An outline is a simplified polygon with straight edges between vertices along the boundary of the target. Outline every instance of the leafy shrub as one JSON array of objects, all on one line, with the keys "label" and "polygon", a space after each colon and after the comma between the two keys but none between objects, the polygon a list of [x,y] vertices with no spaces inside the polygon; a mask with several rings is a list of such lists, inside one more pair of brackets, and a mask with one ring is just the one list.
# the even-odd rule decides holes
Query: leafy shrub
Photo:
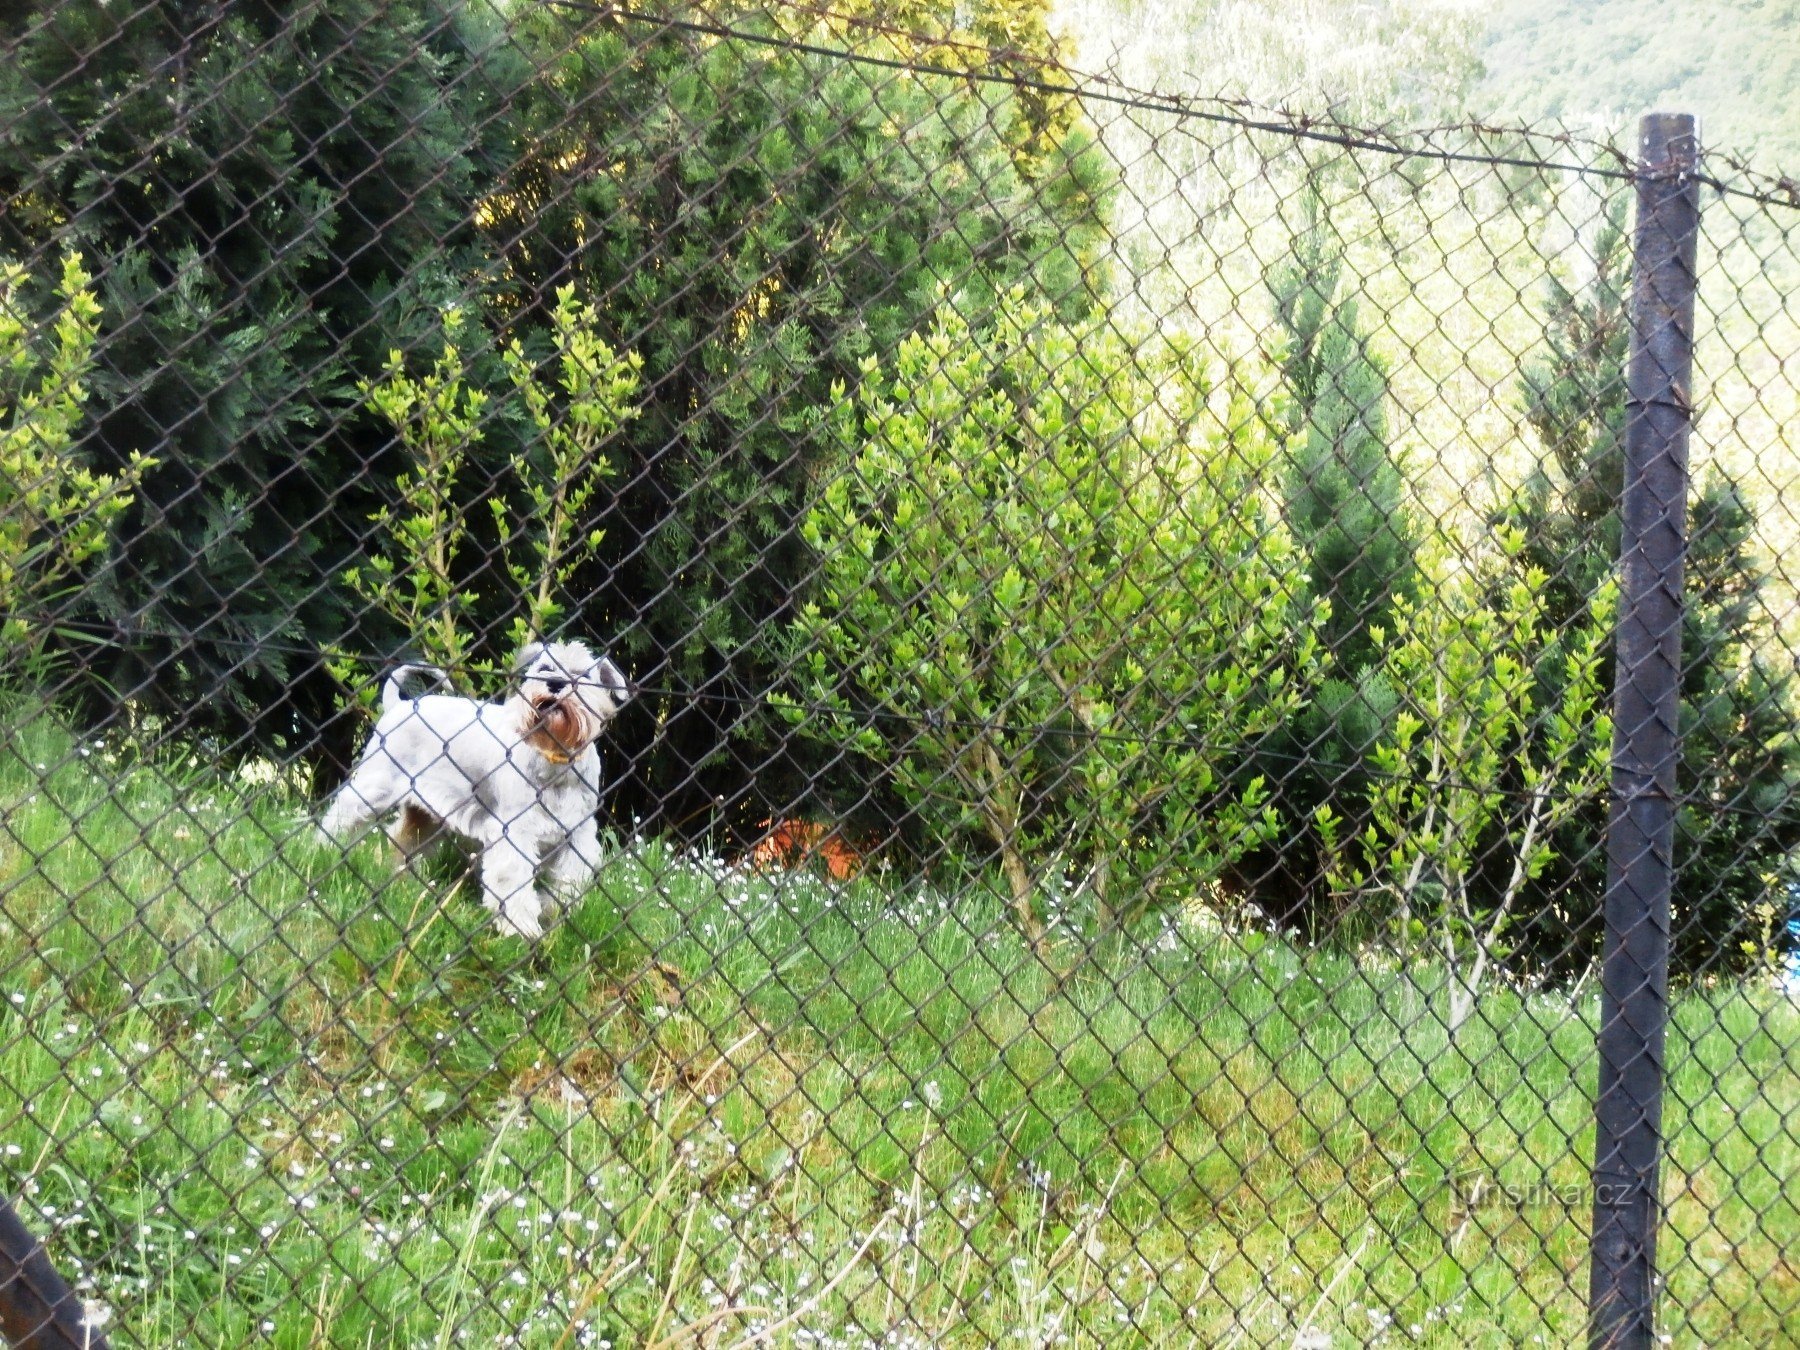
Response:
[{"label": "leafy shrub", "polygon": [[[371,547],[365,562],[346,570],[344,580],[373,609],[384,613],[417,642],[423,657],[460,681],[494,672],[492,662],[477,656],[483,635],[475,620],[478,596],[463,582],[470,507],[460,483],[470,450],[483,439],[492,417],[509,411],[530,425],[529,448],[514,455],[509,469],[523,499],[516,510],[505,498],[505,483],[489,481],[487,502],[515,594],[507,611],[513,646],[551,632],[564,613],[569,579],[599,550],[605,532],[590,524],[597,487],[615,470],[608,456],[612,437],[634,415],[640,359],[616,353],[597,333],[598,313],[568,286],[559,289],[552,317],[552,352],[541,365],[515,340],[502,354],[509,390],[493,415],[490,395],[475,385],[463,347],[465,318],[458,308],[444,311],[444,347],[427,375],[407,374],[403,352],[392,351],[381,380],[359,384],[370,406],[392,425],[413,466],[395,479],[399,504],[382,506],[372,517],[387,551]],[[354,681],[355,661],[340,656],[333,665],[339,679],[371,696],[370,686]]]},{"label": "leafy shrub", "polygon": [[109,474],[88,469],[75,458],[78,428],[87,402],[100,309],[79,253],[64,259],[58,292],[59,306],[44,345],[32,342],[38,327],[22,295],[25,270],[16,264],[0,265],[0,658],[31,661],[50,638],[54,606],[76,582],[82,565],[108,545],[114,523],[132,501],[135,486],[156,461],[140,454],[131,456],[120,472]]},{"label": "leafy shrub", "polygon": [[467,675],[474,645],[466,631],[466,618],[476,598],[458,579],[469,526],[456,490],[469,451],[483,436],[486,393],[468,385],[458,344],[464,320],[460,310],[452,307],[443,314],[444,346],[428,375],[415,378],[406,373],[404,352],[392,349],[381,381],[358,383],[370,407],[392,425],[412,464],[394,480],[401,505],[382,505],[371,517],[378,537],[385,536],[385,553],[373,538],[365,561],[345,570],[344,579],[371,609],[388,614],[418,644],[424,659],[456,675]]},{"label": "leafy shrub", "polygon": [[991,328],[978,330],[947,304],[926,332],[903,341],[891,364],[869,359],[854,400],[839,395],[829,430],[841,457],[807,511],[802,530],[818,561],[815,588],[789,629],[798,676],[785,708],[800,733],[877,765],[946,851],[977,841],[999,862],[1022,931],[1042,942],[1039,885],[1053,872],[1073,874],[1103,928],[1168,895],[1185,896],[1276,826],[1264,781],[1233,774],[1249,746],[1296,710],[1294,666],[1312,660],[1319,617],[1296,592],[1293,546],[1269,502],[1266,481],[1277,447],[1245,395],[1209,388],[1187,349],[1135,350],[1106,323],[1066,324],[1015,291]]},{"label": "leafy shrub", "polygon": [[599,554],[606,532],[591,523],[597,511],[596,497],[602,481],[616,475],[610,441],[637,413],[642,358],[635,352],[617,353],[601,336],[598,309],[576,299],[573,284],[558,288],[551,317],[548,379],[516,338],[503,352],[506,374],[532,428],[532,453],[520,452],[512,459],[511,471],[523,494],[522,525],[510,520],[505,501],[495,497],[491,503],[497,535],[509,574],[523,599],[523,611],[513,617],[511,636],[515,649],[531,638],[551,632],[567,612],[563,598],[580,568]]},{"label": "leafy shrub", "polygon": [[[1369,821],[1360,840],[1361,867],[1338,876],[1393,917],[1404,945],[1427,937],[1452,973],[1446,1022],[1453,1034],[1466,1020],[1487,976],[1504,962],[1521,895],[1555,860],[1563,824],[1604,799],[1612,732],[1600,670],[1610,641],[1615,597],[1610,585],[1599,590],[1583,623],[1558,629],[1546,606],[1547,574],[1526,564],[1494,590],[1477,575],[1455,572],[1442,551],[1431,563],[1422,597],[1397,603],[1383,650],[1386,680],[1399,699],[1392,725],[1370,756]],[[1315,821],[1334,850],[1342,829],[1326,804]],[[1526,545],[1522,533],[1502,532],[1498,541],[1506,559],[1517,559]]]}]

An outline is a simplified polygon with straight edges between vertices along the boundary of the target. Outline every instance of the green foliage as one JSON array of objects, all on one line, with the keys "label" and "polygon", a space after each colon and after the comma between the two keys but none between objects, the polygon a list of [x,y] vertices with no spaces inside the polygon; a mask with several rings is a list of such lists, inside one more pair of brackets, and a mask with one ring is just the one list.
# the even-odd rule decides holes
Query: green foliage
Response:
[{"label": "green foliage", "polygon": [[515,646],[553,630],[566,611],[562,598],[578,569],[599,553],[605,531],[582,527],[593,515],[598,486],[617,471],[606,453],[609,441],[637,411],[632,402],[639,391],[642,360],[635,352],[620,356],[598,334],[600,318],[594,306],[577,300],[573,285],[558,288],[552,319],[553,378],[559,401],[517,339],[504,352],[506,371],[534,431],[537,453],[515,455],[511,469],[524,494],[524,518],[532,525],[522,540],[500,498],[491,502],[496,530],[509,573],[524,599],[524,612],[515,616],[512,635]]},{"label": "green foliage", "polygon": [[[512,457],[511,471],[522,498],[516,507],[506,499],[501,481],[490,482],[489,508],[516,596],[509,608],[513,646],[550,632],[564,612],[569,579],[599,548],[605,533],[582,525],[593,516],[595,493],[613,468],[607,456],[610,440],[633,415],[641,361],[633,354],[619,356],[596,332],[599,313],[568,285],[557,292],[551,360],[536,364],[516,339],[502,355],[511,395],[508,407],[532,427],[530,449]],[[463,345],[464,314],[454,306],[443,313],[443,349],[428,374],[416,378],[406,373],[404,353],[393,350],[380,381],[358,383],[370,407],[393,427],[413,466],[394,481],[399,505],[384,505],[371,516],[387,548],[371,545],[364,562],[346,570],[344,580],[372,608],[387,613],[399,630],[413,635],[424,658],[459,679],[493,674],[493,662],[477,656],[483,634],[472,627],[480,598],[464,584],[469,509],[459,488],[471,452],[494,422],[489,395],[474,385]],[[356,661],[340,655],[333,671],[347,686],[356,683]]]},{"label": "green foliage", "polygon": [[1800,82],[1800,18],[1790,0],[1721,0],[1717,3],[1650,10],[1632,0],[1511,0],[1492,9],[1479,53],[1486,72],[1475,92],[1479,105],[1497,116],[1535,120],[1552,116],[1577,124],[1601,117],[1628,127],[1638,114],[1662,107],[1698,113],[1709,146],[1761,153],[1772,170],[1800,160],[1800,117],[1789,94]]},{"label": "green foliage", "polygon": [[[1041,84],[1045,61],[1069,57],[1071,49],[1052,26],[1054,0],[973,0],[972,4],[945,0],[846,0],[829,8],[759,6],[752,1],[745,10],[766,15],[792,37],[839,49],[867,45],[872,32],[879,32],[882,49],[920,64],[984,75],[1015,75]],[[1078,128],[1082,115],[1079,100],[1071,94],[1021,86],[1017,91],[1019,116],[1009,119],[1005,129],[1015,162],[1026,177],[1037,178],[1039,169],[1055,167],[1057,143]]]},{"label": "green foliage", "polygon": [[1068,325],[1016,293],[991,328],[977,329],[948,303],[926,333],[904,340],[890,366],[870,359],[854,401],[841,399],[829,425],[841,455],[803,523],[819,572],[813,592],[790,627],[799,677],[788,712],[799,731],[879,765],[945,848],[974,833],[999,860],[1023,932],[1042,939],[1035,889],[1059,867],[1079,869],[1103,927],[1168,895],[1184,897],[1275,828],[1264,782],[1233,777],[1245,748],[1298,708],[1291,665],[1311,660],[1316,615],[1297,594],[1291,543],[1262,501],[1275,450],[1246,396],[1217,397],[1198,375],[1192,351],[1134,351],[1108,323]]},{"label": "green foliage", "polygon": [[335,580],[356,559],[367,524],[398,464],[385,426],[358,404],[353,377],[379,368],[386,351],[429,341],[443,299],[475,265],[472,213],[478,164],[512,132],[488,105],[501,83],[471,74],[482,8],[460,9],[452,22],[433,0],[353,0],[335,5],[210,7],[72,0],[21,30],[0,66],[0,252],[28,260],[77,244],[91,261],[105,306],[90,383],[93,420],[83,445],[98,472],[120,474],[140,454],[160,460],[114,523],[120,547],[90,558],[63,615],[78,632],[85,617],[126,622],[144,637],[85,650],[81,670],[99,688],[131,689],[143,708],[296,748],[336,711],[339,688],[304,652],[347,640],[361,650],[383,649],[396,639],[378,620],[358,630],[359,596]]},{"label": "green foliage", "polygon": [[[1392,619],[1394,608],[1418,597],[1417,528],[1406,508],[1407,484],[1391,447],[1387,423],[1388,372],[1359,319],[1357,298],[1345,282],[1346,256],[1324,192],[1334,177],[1331,164],[1310,165],[1291,253],[1267,277],[1280,348],[1288,451],[1283,509],[1312,594],[1326,602],[1327,614],[1319,633],[1320,661],[1308,672],[1305,704],[1273,743],[1269,775],[1292,827],[1242,869],[1260,903],[1281,921],[1317,933],[1346,919],[1327,908],[1335,844],[1301,822],[1330,821],[1354,834],[1366,824],[1367,761],[1372,748],[1392,721],[1394,698],[1376,636]],[[1295,888],[1297,895],[1277,895],[1270,883],[1278,879]]]},{"label": "green foliage", "polygon": [[1481,12],[1432,0],[1205,0],[1175,8],[1133,0],[1063,0],[1057,11],[1071,25],[1087,69],[1109,68],[1132,87],[1238,97],[1306,112],[1329,112],[1355,123],[1426,125],[1454,120],[1467,109],[1470,88],[1480,76]]},{"label": "green foliage", "polygon": [[[0,251],[31,259],[71,238],[97,260],[111,322],[96,346],[93,467],[116,474],[139,452],[165,461],[117,524],[123,547],[90,559],[71,616],[124,621],[147,636],[106,649],[84,668],[160,710],[297,749],[336,715],[342,686],[295,650],[384,652],[431,637],[411,630],[412,616],[465,599],[459,619],[485,660],[513,623],[519,572],[533,572],[527,625],[573,619],[594,635],[622,634],[623,656],[726,697],[667,705],[621,730],[650,777],[620,808],[690,817],[695,801],[793,795],[818,765],[793,765],[777,718],[742,715],[774,678],[755,639],[796,601],[807,556],[795,529],[819,443],[814,412],[869,352],[885,353],[930,310],[940,278],[977,297],[1025,280],[1074,317],[1104,286],[1106,171],[1072,100],[948,76],[870,79],[870,67],[551,6],[440,5],[436,0],[214,10],[70,0],[49,21],[20,28],[0,70]],[[355,388],[397,349],[413,372],[430,365],[443,309],[480,293],[494,333],[472,359],[472,384],[498,398],[514,341],[532,359],[556,348],[560,289],[606,299],[595,337],[642,354],[640,411],[577,476],[526,418],[495,421],[466,455],[438,514],[467,531],[431,598],[389,596],[363,550],[372,515],[389,510],[376,552],[397,558],[393,533],[425,486],[416,460]],[[1041,0],[937,7],[930,32],[1008,40],[1020,69],[1051,42]],[[520,512],[568,512],[560,533],[519,527],[487,506],[497,476],[530,481]],[[847,25],[827,43],[904,54],[871,28]],[[732,20],[774,34],[777,21],[750,11]]]},{"label": "green foliage", "polygon": [[[666,700],[616,728],[622,755],[643,767],[620,807],[682,819],[752,822],[810,793],[862,800],[862,788],[826,757],[812,755],[767,708],[764,693],[778,678],[765,637],[803,597],[811,559],[797,528],[826,442],[817,421],[835,383],[854,384],[864,356],[883,358],[932,311],[941,281],[952,284],[976,312],[1004,287],[1022,283],[1070,319],[1086,313],[1103,284],[1105,161],[1072,109],[1055,114],[1009,87],[934,75],[904,77],[775,46],[711,41],[675,30],[620,25],[548,5],[520,12],[513,40],[544,73],[530,84],[520,116],[534,130],[525,152],[483,207],[483,220],[505,259],[499,314],[508,325],[548,328],[547,299],[567,280],[605,301],[605,321],[643,356],[641,412],[616,438],[617,476],[598,557],[571,581],[589,629],[612,634],[639,670],[660,665],[668,684],[708,690],[715,698]],[[908,54],[888,38],[851,24],[805,37],[887,58]],[[775,22],[752,12],[732,22],[755,31]],[[1006,5],[971,6],[971,23]]]},{"label": "green foliage", "polygon": [[487,395],[467,384],[463,357],[457,345],[464,321],[460,309],[450,308],[443,315],[444,349],[428,374],[416,379],[406,374],[404,353],[391,350],[385,373],[379,383],[358,382],[369,406],[393,426],[413,465],[394,480],[401,507],[383,506],[370,517],[387,541],[388,553],[371,543],[365,563],[346,569],[344,580],[370,607],[387,612],[402,631],[414,635],[426,660],[448,671],[454,679],[475,673],[471,666],[472,639],[464,631],[466,618],[477,597],[458,583],[459,565],[468,530],[456,484],[470,449],[482,439]]},{"label": "green foliage", "polygon": [[[1526,490],[1528,497],[1547,497],[1554,489],[1560,493],[1566,527],[1564,536],[1547,541],[1550,547],[1562,547],[1566,556],[1551,574],[1567,601],[1587,593],[1597,581],[1596,562],[1609,571],[1614,546],[1603,560],[1593,556],[1590,528],[1613,518],[1622,485],[1626,366],[1629,355],[1629,245],[1623,196],[1607,203],[1593,242],[1594,274],[1579,291],[1553,273],[1546,281],[1544,353],[1524,369],[1519,382],[1527,420],[1546,456]],[[1616,530],[1604,543],[1616,544]]]},{"label": "green foliage", "polygon": [[1282,363],[1289,430],[1296,442],[1286,484],[1286,517],[1307,565],[1313,593],[1330,600],[1330,615],[1320,635],[1332,667],[1351,680],[1370,665],[1376,649],[1371,630],[1382,625],[1391,605],[1416,593],[1414,528],[1403,507],[1406,484],[1390,448],[1386,422],[1387,371],[1358,322],[1356,299],[1342,294],[1343,245],[1328,226],[1325,204],[1315,184],[1307,189],[1306,225],[1294,238],[1294,257],[1275,268],[1269,280],[1278,328],[1287,345]]},{"label": "green foliage", "polygon": [[[1770,578],[1754,547],[1755,517],[1737,483],[1715,474],[1690,500],[1682,645],[1681,717],[1682,745],[1677,788],[1687,801],[1677,813],[1674,963],[1687,973],[1742,961],[1742,937],[1761,903],[1784,904],[1800,833],[1794,790],[1800,783],[1800,728],[1795,681],[1767,656],[1772,624]],[[1520,383],[1528,421],[1544,451],[1538,472],[1496,521],[1499,530],[1522,533],[1526,546],[1510,559],[1511,575],[1543,576],[1546,614],[1555,627],[1575,626],[1613,576],[1621,532],[1618,515],[1628,351],[1629,246],[1621,203],[1613,204],[1594,242],[1595,273],[1583,288],[1553,280],[1545,306],[1545,352],[1525,370]],[[1527,883],[1516,937],[1524,963],[1568,975],[1579,974],[1598,953],[1599,901],[1605,882],[1604,804],[1596,801],[1560,822],[1555,861]],[[1603,675],[1609,688],[1614,675],[1609,656]]]},{"label": "green foliage", "polygon": [[54,621],[53,604],[64,600],[85,562],[108,546],[116,519],[131,503],[136,486],[156,461],[135,454],[116,475],[93,471],[77,461],[78,432],[86,405],[101,311],[80,255],[72,252],[64,260],[57,295],[60,302],[45,343],[33,342],[38,327],[23,295],[24,268],[0,263],[0,657],[31,659],[44,648]]},{"label": "green foliage", "polygon": [[[1451,568],[1447,553],[1435,560],[1425,598],[1396,605],[1393,633],[1384,652],[1389,683],[1400,695],[1393,728],[1372,753],[1371,821],[1363,837],[1364,876],[1390,897],[1403,940],[1428,932],[1454,974],[1447,1024],[1453,1032],[1467,1019],[1487,971],[1507,954],[1504,942],[1524,886],[1540,877],[1556,857],[1558,831],[1577,814],[1603,801],[1612,736],[1600,670],[1612,627],[1615,592],[1604,586],[1578,629],[1553,626],[1544,601],[1548,575],[1524,565],[1496,592]],[[1518,559],[1526,542],[1519,531],[1502,531],[1498,541],[1507,559]],[[1496,890],[1482,882],[1497,867],[1506,878]]]}]

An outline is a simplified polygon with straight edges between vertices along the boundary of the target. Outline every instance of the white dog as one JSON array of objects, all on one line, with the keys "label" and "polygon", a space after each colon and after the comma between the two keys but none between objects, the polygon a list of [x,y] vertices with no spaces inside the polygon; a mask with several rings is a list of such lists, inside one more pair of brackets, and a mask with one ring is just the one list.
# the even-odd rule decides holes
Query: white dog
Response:
[{"label": "white dog", "polygon": [[519,690],[502,704],[445,695],[406,698],[401,684],[420,670],[445,678],[430,667],[405,666],[394,671],[383,684],[383,710],[362,757],[321,820],[321,830],[338,840],[397,808],[389,835],[408,857],[449,830],[480,846],[484,904],[498,916],[501,931],[533,939],[541,935],[544,899],[537,882],[541,871],[562,894],[576,894],[590,881],[599,856],[597,821],[601,766],[594,740],[636,691],[611,659],[595,656],[581,643],[529,644],[518,658]]}]

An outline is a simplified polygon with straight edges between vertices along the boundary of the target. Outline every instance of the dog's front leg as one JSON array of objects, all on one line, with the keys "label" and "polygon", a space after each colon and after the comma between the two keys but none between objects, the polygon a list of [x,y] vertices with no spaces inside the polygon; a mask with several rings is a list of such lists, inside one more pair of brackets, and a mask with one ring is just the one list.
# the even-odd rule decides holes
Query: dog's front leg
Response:
[{"label": "dog's front leg", "polygon": [[567,839],[553,853],[548,864],[547,875],[550,885],[564,901],[572,901],[580,896],[591,882],[597,868],[600,852],[597,822],[591,815],[571,831]]},{"label": "dog's front leg", "polygon": [[537,859],[503,836],[483,850],[482,875],[485,906],[496,915],[501,932],[531,939],[541,938],[543,899],[537,888]]}]

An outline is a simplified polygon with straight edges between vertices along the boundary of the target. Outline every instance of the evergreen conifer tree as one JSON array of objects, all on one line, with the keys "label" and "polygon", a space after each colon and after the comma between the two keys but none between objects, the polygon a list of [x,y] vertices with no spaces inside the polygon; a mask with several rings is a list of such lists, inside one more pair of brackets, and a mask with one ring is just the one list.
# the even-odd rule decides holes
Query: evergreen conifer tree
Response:
[{"label": "evergreen conifer tree", "polygon": [[434,324],[437,296],[471,266],[482,138],[497,133],[485,81],[470,78],[472,30],[427,0],[357,0],[328,6],[108,5],[101,0],[70,0],[13,27],[0,71],[0,251],[39,271],[69,246],[83,249],[99,278],[103,317],[85,449],[101,467],[124,465],[135,451],[155,456],[108,565],[92,577],[82,614],[108,643],[82,648],[97,688],[179,716],[296,745],[332,714],[339,690],[309,653],[354,627],[354,600],[336,580],[360,547],[394,459],[390,435],[359,405],[354,382]]},{"label": "evergreen conifer tree", "polygon": [[1283,849],[1251,859],[1241,870],[1247,885],[1282,922],[1318,928],[1335,917],[1319,913],[1315,901],[1326,893],[1322,872],[1328,864],[1308,823],[1317,807],[1328,806],[1352,831],[1360,826],[1368,756],[1394,703],[1380,673],[1375,632],[1386,624],[1395,600],[1417,594],[1416,536],[1404,508],[1405,483],[1389,443],[1387,422],[1388,372],[1359,322],[1357,300],[1345,291],[1343,245],[1331,229],[1318,173],[1305,187],[1302,228],[1294,236],[1292,258],[1275,269],[1268,280],[1278,328],[1286,341],[1282,365],[1291,456],[1285,480],[1285,512],[1314,595],[1329,602],[1330,612],[1319,632],[1320,668],[1309,673],[1310,696],[1303,710],[1273,743],[1267,776],[1278,785],[1288,822]]},{"label": "evergreen conifer tree", "polygon": [[[1680,764],[1673,925],[1675,968],[1689,972],[1741,961],[1761,904],[1782,913],[1800,839],[1800,730],[1794,677],[1773,667],[1764,653],[1770,622],[1765,569],[1756,558],[1753,513],[1737,483],[1715,472],[1690,498],[1682,654]],[[1526,417],[1545,454],[1523,492],[1500,513],[1500,522],[1523,530],[1527,543],[1513,565],[1540,568],[1549,576],[1549,622],[1573,632],[1593,593],[1617,568],[1629,343],[1630,247],[1622,201],[1611,209],[1595,240],[1593,277],[1580,289],[1553,279],[1545,311],[1545,352],[1520,378]],[[1596,805],[1565,824],[1556,841],[1556,860],[1530,888],[1515,937],[1526,963],[1549,972],[1576,976],[1598,955],[1600,902],[1606,876],[1604,806]],[[1539,665],[1538,680],[1552,686],[1562,677],[1559,645]],[[1615,679],[1609,656],[1604,688]]]}]

